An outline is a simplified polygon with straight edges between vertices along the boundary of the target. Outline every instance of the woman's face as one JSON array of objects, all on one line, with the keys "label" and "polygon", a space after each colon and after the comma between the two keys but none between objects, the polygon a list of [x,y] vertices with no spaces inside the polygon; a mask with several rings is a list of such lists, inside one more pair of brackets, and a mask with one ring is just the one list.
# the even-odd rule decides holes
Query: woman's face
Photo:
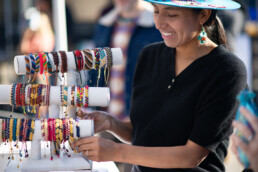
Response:
[{"label": "woman's face", "polygon": [[190,9],[186,8],[175,7],[157,4],[153,4],[154,8],[154,20],[156,28],[160,31],[164,40],[165,44],[169,47],[173,47],[173,48],[182,46],[192,41],[196,41],[201,28],[200,19],[199,14],[194,13],[194,11]]}]

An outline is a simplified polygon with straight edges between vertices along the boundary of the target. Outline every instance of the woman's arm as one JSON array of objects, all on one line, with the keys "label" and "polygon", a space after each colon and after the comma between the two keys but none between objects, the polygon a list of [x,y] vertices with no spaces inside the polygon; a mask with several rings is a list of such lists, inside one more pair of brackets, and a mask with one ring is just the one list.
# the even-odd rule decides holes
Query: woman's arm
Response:
[{"label": "woman's arm", "polygon": [[144,166],[156,168],[193,168],[199,165],[206,157],[209,153],[209,150],[200,146],[189,140],[186,145],[181,146],[169,147],[147,147],[135,146],[124,144],[116,143],[112,141],[97,137],[88,137],[90,138],[85,138],[78,141],[73,144],[73,148],[78,148],[78,152],[83,152],[85,156],[94,161],[111,161],[122,162]]},{"label": "woman's arm", "polygon": [[129,143],[131,143],[132,131],[132,127],[131,122],[130,120],[126,121],[121,121],[113,116],[112,116],[107,113],[103,111],[95,111],[91,113],[83,113],[82,111],[78,111],[78,116],[82,117],[84,119],[94,119],[94,129],[95,133],[97,133],[103,131],[108,131],[112,133],[122,141]]}]

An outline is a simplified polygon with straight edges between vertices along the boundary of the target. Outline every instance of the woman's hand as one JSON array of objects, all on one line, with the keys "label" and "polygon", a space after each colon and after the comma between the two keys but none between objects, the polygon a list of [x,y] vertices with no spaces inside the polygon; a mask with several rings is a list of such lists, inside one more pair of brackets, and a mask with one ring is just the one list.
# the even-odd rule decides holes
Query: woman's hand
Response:
[{"label": "woman's hand", "polygon": [[119,144],[112,141],[108,140],[98,137],[92,136],[93,137],[84,138],[79,140],[73,143],[72,148],[75,149],[77,148],[78,153],[83,152],[83,155],[89,157],[87,158],[93,161],[99,161],[97,162],[104,161],[116,161],[117,157],[118,155],[119,157],[119,147],[118,149]]},{"label": "woman's hand", "polygon": [[258,131],[258,118],[256,117],[247,110],[241,106],[240,111],[248,121],[254,130],[256,134],[253,134],[251,130],[245,125],[239,122],[235,121],[233,122],[233,126],[242,133],[245,138],[250,142],[248,143],[244,143],[235,133],[232,137],[233,144],[232,149],[233,151],[238,157],[239,158],[237,150],[237,146],[238,147],[245,153],[248,158],[248,159],[250,162],[252,170],[253,170],[256,172],[258,172],[258,135],[257,137]]},{"label": "woman's hand", "polygon": [[77,112],[78,116],[82,118],[83,119],[94,119],[94,129],[95,133],[101,132],[102,131],[111,130],[112,126],[112,121],[116,119],[107,113],[103,111],[94,111],[90,113],[84,113],[81,110]]}]

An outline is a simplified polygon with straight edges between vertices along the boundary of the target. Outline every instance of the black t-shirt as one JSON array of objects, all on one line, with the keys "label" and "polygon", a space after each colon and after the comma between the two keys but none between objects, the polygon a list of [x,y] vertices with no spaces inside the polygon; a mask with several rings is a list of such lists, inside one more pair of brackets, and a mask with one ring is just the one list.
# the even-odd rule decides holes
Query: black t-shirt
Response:
[{"label": "black t-shirt", "polygon": [[246,87],[246,70],[244,64],[235,56],[226,50],[221,44],[208,54],[199,58],[192,63],[176,77],[175,74],[175,59],[174,57],[175,49],[167,47],[163,42],[149,45],[142,50],[138,59],[133,84],[133,92],[131,102],[131,107],[130,116],[133,127],[133,132],[132,145],[152,147],[185,145],[188,139],[210,150],[209,154],[206,158],[197,168],[191,169],[158,169],[139,166],[134,166],[132,171],[136,172],[179,171],[225,171],[223,160],[227,153],[229,137],[232,132],[231,124],[236,112],[238,104],[236,97],[240,91]]}]

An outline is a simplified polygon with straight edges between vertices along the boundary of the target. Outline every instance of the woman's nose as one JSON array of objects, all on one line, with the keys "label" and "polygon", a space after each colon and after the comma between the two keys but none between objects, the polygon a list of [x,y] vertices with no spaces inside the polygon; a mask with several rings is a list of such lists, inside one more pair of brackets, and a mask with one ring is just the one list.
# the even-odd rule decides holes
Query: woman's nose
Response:
[{"label": "woman's nose", "polygon": [[154,19],[156,29],[160,29],[166,26],[167,25],[166,21],[163,16],[162,16],[158,14],[158,15],[155,16]]}]

